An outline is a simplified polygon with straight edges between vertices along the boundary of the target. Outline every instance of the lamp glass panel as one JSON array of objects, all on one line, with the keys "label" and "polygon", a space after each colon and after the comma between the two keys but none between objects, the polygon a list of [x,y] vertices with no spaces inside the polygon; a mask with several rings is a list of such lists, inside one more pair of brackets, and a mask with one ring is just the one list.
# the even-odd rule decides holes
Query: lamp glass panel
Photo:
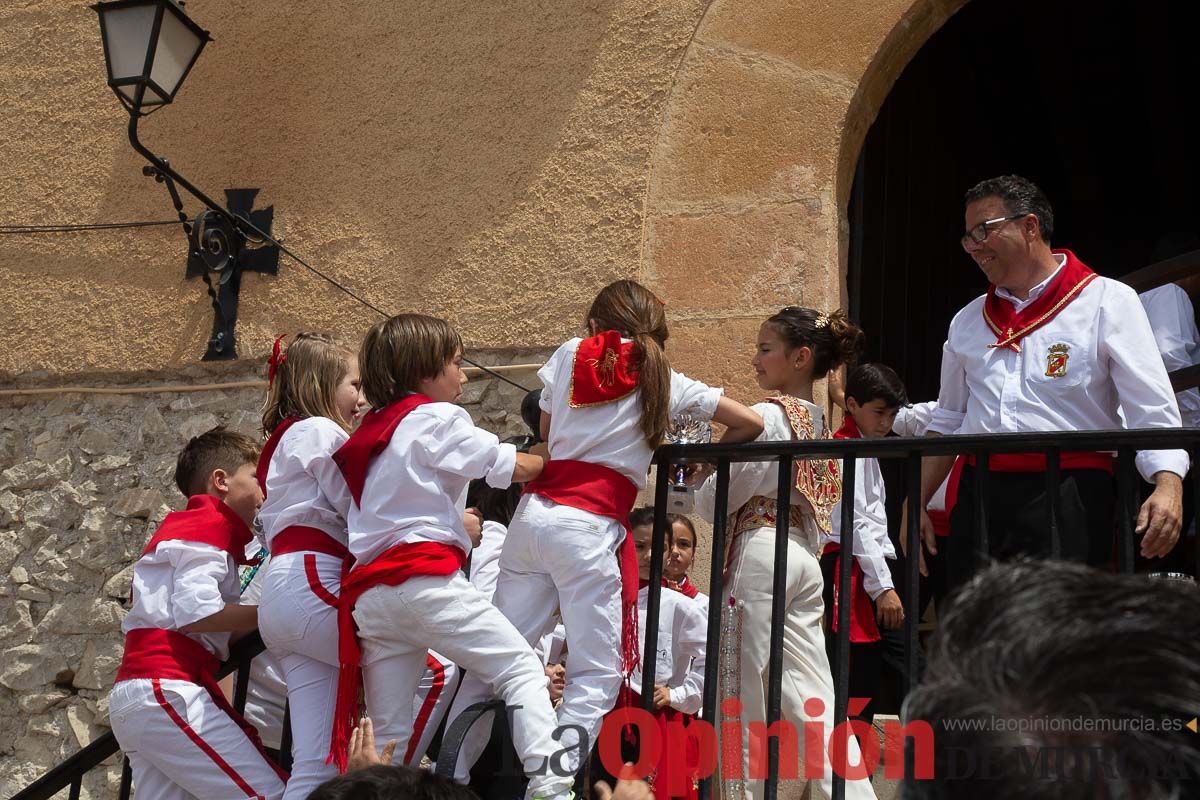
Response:
[{"label": "lamp glass panel", "polygon": [[188,66],[202,44],[201,38],[168,9],[164,13],[150,76],[152,80],[166,92],[168,100],[176,92]]},{"label": "lamp glass panel", "polygon": [[142,76],[145,65],[157,4],[152,2],[143,5],[102,11],[104,15],[104,28],[109,59],[110,79],[117,79]]}]

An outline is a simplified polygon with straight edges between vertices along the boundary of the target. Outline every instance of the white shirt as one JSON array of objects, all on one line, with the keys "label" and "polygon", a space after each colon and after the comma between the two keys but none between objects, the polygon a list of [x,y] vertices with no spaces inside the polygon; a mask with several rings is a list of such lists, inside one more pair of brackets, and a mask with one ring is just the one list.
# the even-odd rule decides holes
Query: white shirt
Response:
[{"label": "white shirt", "polygon": [[[892,427],[892,432],[899,436],[916,437],[924,435],[932,420],[937,405],[936,401],[928,401],[901,407],[898,411]],[[938,488],[927,505],[928,510],[944,511],[949,482],[949,474]]]},{"label": "white shirt", "polygon": [[359,566],[368,564],[387,549],[400,544],[427,541],[455,545],[468,554],[472,546],[463,524],[459,501],[471,479],[483,478],[494,488],[505,488],[511,484],[517,453],[514,445],[501,443],[495,435],[476,427],[465,410],[451,403],[435,402],[416,407],[399,423],[386,449],[374,459],[367,473],[360,504],[351,504],[348,515],[349,547]]},{"label": "white shirt", "polygon": [[[537,373],[544,385],[540,401],[541,410],[550,414],[552,419],[548,442],[551,459],[578,460],[608,467],[626,476],[640,489],[646,486],[648,469],[653,455],[641,430],[640,389],[618,400],[598,405],[579,408],[570,408],[569,397],[575,354],[581,338],[573,338],[561,346]],[[670,417],[688,413],[700,419],[711,420],[723,391],[671,371]]]},{"label": "white shirt", "polygon": [[[882,474],[876,458],[856,458],[856,477],[854,489],[854,543],[853,554],[864,574],[863,587],[872,600],[894,586],[886,559],[896,559],[896,553],[888,534],[885,507],[885,490]],[[822,533],[820,539],[821,547],[830,542],[840,544],[842,503],[838,502],[832,512],[832,531],[828,534]]]},{"label": "white shirt", "polygon": [[[940,398],[929,431],[943,434],[1092,430],[1124,427],[1117,411],[1122,410],[1130,428],[1180,427],[1180,415],[1146,315],[1133,290],[1119,282],[1098,276],[1049,322],[1020,341],[1020,354],[1008,348],[989,348],[997,339],[982,317],[985,295],[969,303],[952,320],[943,352]],[[1148,482],[1157,471],[1168,470],[1182,476],[1187,473],[1188,457],[1183,450],[1139,451],[1135,464]],[[1046,376],[1050,346],[1065,345],[1069,348],[1065,376]]]},{"label": "white shirt", "polygon": [[[1193,304],[1185,291],[1173,282],[1140,294],[1139,298],[1149,319],[1155,340],[1167,371],[1172,372],[1200,363],[1200,332],[1197,328]],[[1184,424],[1189,427],[1200,427],[1200,389],[1194,388],[1177,393],[1176,397]]]},{"label": "white shirt", "polygon": [[[168,540],[159,543],[154,551],[140,558],[134,565],[132,584],[133,604],[122,624],[123,634],[135,629],[152,628],[178,631],[182,628],[219,612],[228,604],[240,602],[239,575],[232,558],[223,550],[213,545],[181,540]],[[228,657],[229,632],[186,634],[204,646],[222,661]]]},{"label": "white shirt", "polygon": [[[655,683],[669,687],[670,705],[681,713],[694,714],[701,709],[702,700],[707,621],[696,602],[681,593],[663,587],[659,609],[659,624],[656,650]],[[641,587],[638,596],[638,614],[640,651],[645,657],[645,627],[648,587]],[[640,692],[642,674],[640,666],[631,677],[631,685]]]},{"label": "white shirt", "polygon": [[[778,475],[778,461],[765,461],[730,463],[727,511],[731,514],[736,512],[754,496],[773,498],[777,497]],[[751,407],[763,418],[764,430],[755,441],[790,441],[794,437],[784,409],[774,402],[762,402]],[[695,491],[695,509],[706,521],[713,522],[717,476],[713,474]],[[823,435],[824,427],[823,409],[805,401],[801,401],[810,414],[814,428],[814,436],[819,437]],[[811,506],[799,491],[793,488],[790,502],[811,510]]]},{"label": "white shirt", "polygon": [[471,552],[471,560],[469,580],[489,601],[493,601],[500,569],[500,556],[507,532],[507,527],[498,522],[488,520],[483,522],[480,545]]},{"label": "white shirt", "polygon": [[337,424],[325,417],[311,417],[294,423],[284,432],[270,460],[266,480],[266,498],[258,514],[269,551],[274,537],[285,528],[295,524],[321,529],[343,545],[347,542],[346,519],[352,499],[342,474],[332,458],[333,453],[348,439],[348,434]]}]

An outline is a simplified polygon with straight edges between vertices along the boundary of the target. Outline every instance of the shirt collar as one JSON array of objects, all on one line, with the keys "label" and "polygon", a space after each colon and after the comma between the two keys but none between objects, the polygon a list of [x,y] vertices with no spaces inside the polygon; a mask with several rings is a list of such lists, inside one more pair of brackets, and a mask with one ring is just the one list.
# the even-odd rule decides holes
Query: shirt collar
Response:
[{"label": "shirt collar", "polygon": [[1035,302],[1061,271],[1066,262],[1066,255],[1055,252],[1054,257],[1060,266],[1048,277],[1030,289],[1028,297],[1024,299],[1019,298],[1003,287],[996,287],[996,296],[1012,303],[1018,312]]}]

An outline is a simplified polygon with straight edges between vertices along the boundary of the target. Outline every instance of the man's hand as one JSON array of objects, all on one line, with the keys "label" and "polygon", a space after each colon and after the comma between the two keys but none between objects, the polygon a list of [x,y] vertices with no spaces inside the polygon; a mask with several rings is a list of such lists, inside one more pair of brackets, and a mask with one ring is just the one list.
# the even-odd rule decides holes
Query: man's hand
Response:
[{"label": "man's hand", "polygon": [[464,512],[463,519],[464,526],[472,544],[472,548],[478,547],[482,540],[482,532],[483,516],[479,509],[471,507]]},{"label": "man's hand", "polygon": [[670,691],[668,686],[655,684],[653,699],[655,710],[661,709],[670,705]]},{"label": "man's hand", "polygon": [[1142,535],[1141,554],[1145,557],[1163,557],[1169,554],[1179,537],[1182,517],[1182,481],[1179,476],[1167,471],[1160,471],[1154,475],[1156,488],[1140,509],[1136,522],[1135,533]]},{"label": "man's hand", "polygon": [[350,740],[347,762],[347,772],[375,765],[390,765],[398,740],[389,740],[385,745],[381,755],[377,754],[372,720],[368,717],[363,717],[358,725],[353,729]]},{"label": "man's hand", "polygon": [[888,589],[879,595],[875,601],[877,620],[879,624],[888,629],[897,629],[901,627],[905,618],[903,605],[895,589]]},{"label": "man's hand", "polygon": [[[618,779],[615,792],[604,781],[597,781],[594,786],[594,792],[597,800],[652,800],[653,794],[648,784],[644,781],[636,779],[632,780]],[[631,769],[634,764],[626,763],[626,767]]]},{"label": "man's hand", "polygon": [[[929,574],[925,559],[924,552],[927,548],[931,555],[937,555],[936,536],[930,519],[926,510],[922,507],[920,518],[920,538],[924,546],[918,554],[920,575],[927,577]],[[908,523],[909,517],[907,500],[905,500],[902,507],[901,518],[901,526],[899,537],[902,554],[908,557]]]}]

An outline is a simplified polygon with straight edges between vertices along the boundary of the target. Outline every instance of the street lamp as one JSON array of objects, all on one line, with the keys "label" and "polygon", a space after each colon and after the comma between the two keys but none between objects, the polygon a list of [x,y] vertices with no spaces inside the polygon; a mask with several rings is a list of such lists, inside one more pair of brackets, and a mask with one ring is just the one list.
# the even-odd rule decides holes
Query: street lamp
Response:
[{"label": "street lamp", "polygon": [[[112,0],[91,6],[99,17],[109,85],[130,115],[128,133],[131,146],[150,163],[143,173],[165,183],[189,241],[187,277],[202,276],[214,306],[213,330],[204,360],[236,359],[235,329],[241,271],[249,269],[274,275],[277,271],[278,245],[269,235],[273,209],[250,210],[256,189],[227,190],[228,207],[218,204],[140,142],[138,135],[138,120],[171,102],[211,36],[184,13],[182,0]],[[208,207],[192,223],[185,214],[176,183]],[[219,288],[214,288],[209,272],[217,276]],[[271,246],[256,247],[268,240]]]}]

